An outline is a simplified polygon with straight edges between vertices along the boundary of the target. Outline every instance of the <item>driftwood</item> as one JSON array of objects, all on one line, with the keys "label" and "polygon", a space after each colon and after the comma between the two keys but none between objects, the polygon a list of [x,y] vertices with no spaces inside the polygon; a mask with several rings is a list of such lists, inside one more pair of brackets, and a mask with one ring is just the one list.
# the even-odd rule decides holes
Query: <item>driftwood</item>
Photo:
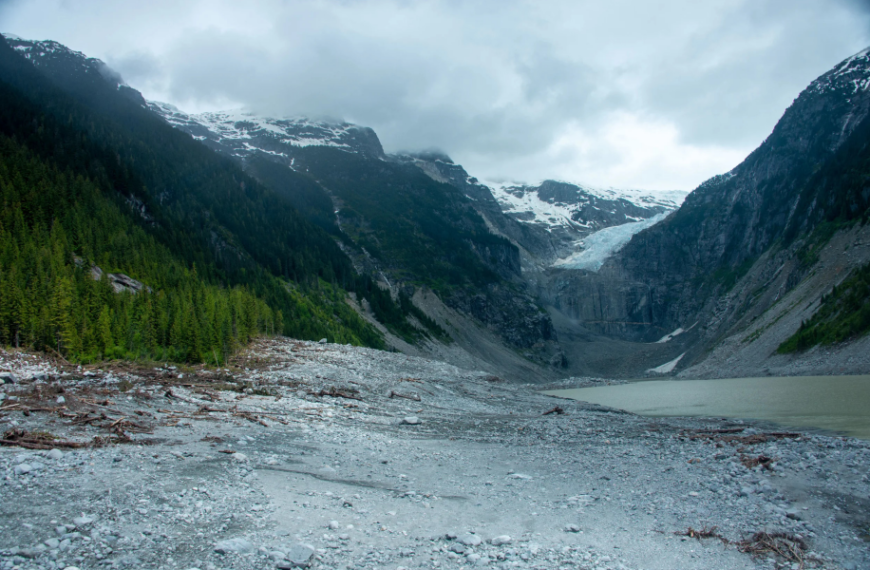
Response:
[{"label": "driftwood", "polygon": [[343,398],[361,401],[363,400],[359,393],[344,389],[333,387],[328,388],[330,389],[322,389],[317,392],[309,391],[309,395],[320,397],[326,396]]},{"label": "driftwood", "polygon": [[61,440],[55,438],[49,434],[41,433],[33,433],[27,432],[21,429],[13,429],[5,432],[0,440],[0,445],[17,446],[28,449],[43,450],[48,450],[56,448],[77,448],[88,447],[88,443],[77,442]]},{"label": "driftwood", "polygon": [[421,397],[416,394],[406,395],[398,393],[394,391],[390,391],[388,398],[392,398],[391,399],[395,397],[402,398],[419,402],[421,401]]},{"label": "driftwood", "polygon": [[560,415],[565,413],[563,408],[559,406],[555,406],[555,407],[543,413],[542,415],[556,414]]},{"label": "driftwood", "polygon": [[749,539],[736,543],[739,551],[757,556],[773,554],[789,562],[797,564],[799,568],[804,568],[805,561],[810,560],[817,562],[815,558],[806,556],[807,545],[803,539],[793,534],[780,532],[769,533],[763,532],[757,532]]},{"label": "driftwood", "polygon": [[260,418],[255,415],[248,412],[234,412],[232,416],[239,417],[245,419],[254,423],[258,423],[266,427],[270,425]]}]

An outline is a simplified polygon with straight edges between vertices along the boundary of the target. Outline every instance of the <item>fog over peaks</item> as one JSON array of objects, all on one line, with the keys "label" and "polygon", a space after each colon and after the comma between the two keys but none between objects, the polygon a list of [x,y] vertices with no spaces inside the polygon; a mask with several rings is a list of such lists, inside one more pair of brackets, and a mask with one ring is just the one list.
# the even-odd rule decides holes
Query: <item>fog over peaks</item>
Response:
[{"label": "fog over peaks", "polygon": [[172,2],[157,0],[144,4],[108,1],[14,0],[0,4],[1,29],[29,39],[53,39],[106,62],[149,99],[169,102],[188,112],[244,107],[271,116],[335,117],[375,128],[387,151],[441,149],[480,179],[512,179],[533,182],[552,177],[597,185],[657,189],[691,189],[708,177],[731,169],[765,138],[788,105],[809,82],[849,55],[870,45],[870,10],[865,2],[850,0],[806,0],[628,1],[475,2],[382,0],[351,2],[342,1]]}]

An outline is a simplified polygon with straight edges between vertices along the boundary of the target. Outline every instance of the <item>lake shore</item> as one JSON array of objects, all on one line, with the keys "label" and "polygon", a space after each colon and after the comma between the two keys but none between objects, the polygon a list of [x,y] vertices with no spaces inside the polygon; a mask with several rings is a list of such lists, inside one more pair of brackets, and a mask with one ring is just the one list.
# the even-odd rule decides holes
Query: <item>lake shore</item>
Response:
[{"label": "lake shore", "polygon": [[549,389],[544,392],[550,395],[581,400],[628,411],[650,417],[716,417],[773,422],[782,430],[794,429],[855,437],[870,441],[870,375],[855,376],[766,377],[752,378],[644,380],[610,386],[587,381],[582,388]]},{"label": "lake shore", "polygon": [[[469,372],[435,361],[340,345],[274,340],[261,342],[226,370],[145,366],[133,364],[80,368],[17,352],[0,352],[0,370],[13,374],[15,383],[3,385],[0,412],[5,444],[1,447],[0,568],[290,568],[487,568],[674,569],[810,567],[853,569],[869,567],[870,443],[851,438],[777,431],[738,421],[679,418],[646,418],[596,405],[549,397],[482,372]],[[802,561],[764,554],[767,539],[796,552]],[[15,441],[44,449],[22,449]]]}]

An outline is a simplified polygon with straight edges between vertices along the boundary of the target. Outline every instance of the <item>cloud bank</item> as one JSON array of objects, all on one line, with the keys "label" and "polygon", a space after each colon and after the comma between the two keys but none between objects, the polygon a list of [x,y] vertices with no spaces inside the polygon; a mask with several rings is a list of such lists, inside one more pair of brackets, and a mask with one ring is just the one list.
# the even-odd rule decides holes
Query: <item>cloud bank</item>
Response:
[{"label": "cloud bank", "polygon": [[317,0],[234,2],[225,0],[181,2],[154,0],[144,4],[110,1],[23,0],[0,3],[1,30],[32,39],[53,39],[105,61],[148,98],[169,102],[189,111],[247,107],[261,114],[340,118],[375,128],[388,151],[440,148],[481,179],[530,181],[555,178],[604,186],[690,190],[708,177],[731,169],[765,138],[788,105],[809,82],[846,57],[870,44],[870,7],[855,0],[729,0],[648,2],[640,0],[530,2],[518,0],[463,2],[456,0]]}]

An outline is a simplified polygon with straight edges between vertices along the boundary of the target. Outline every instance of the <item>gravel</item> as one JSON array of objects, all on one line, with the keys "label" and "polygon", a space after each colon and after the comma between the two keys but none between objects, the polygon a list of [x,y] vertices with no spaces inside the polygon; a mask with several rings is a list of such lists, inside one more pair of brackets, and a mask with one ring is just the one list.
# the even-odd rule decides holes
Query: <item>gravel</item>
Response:
[{"label": "gravel", "polygon": [[[791,568],[792,561],[742,553],[737,544],[760,531],[798,536],[807,543],[806,568],[869,568],[870,446],[862,440],[808,433],[772,437],[772,426],[732,421],[642,417],[590,404],[555,399],[486,374],[399,354],[327,344],[272,340],[261,342],[226,369],[127,366],[111,368],[58,367],[40,357],[17,352],[0,353],[0,367],[26,380],[0,387],[6,397],[0,409],[3,433],[51,434],[43,449],[0,446],[0,570],[84,568],[248,569],[304,567],[354,569],[491,568],[504,569],[626,569]],[[542,415],[558,404],[565,413]],[[68,442],[91,444],[84,448],[63,447]],[[701,530],[711,532],[710,538],[695,538]],[[66,403],[56,404],[61,389]],[[46,376],[34,381],[34,369]]]}]

